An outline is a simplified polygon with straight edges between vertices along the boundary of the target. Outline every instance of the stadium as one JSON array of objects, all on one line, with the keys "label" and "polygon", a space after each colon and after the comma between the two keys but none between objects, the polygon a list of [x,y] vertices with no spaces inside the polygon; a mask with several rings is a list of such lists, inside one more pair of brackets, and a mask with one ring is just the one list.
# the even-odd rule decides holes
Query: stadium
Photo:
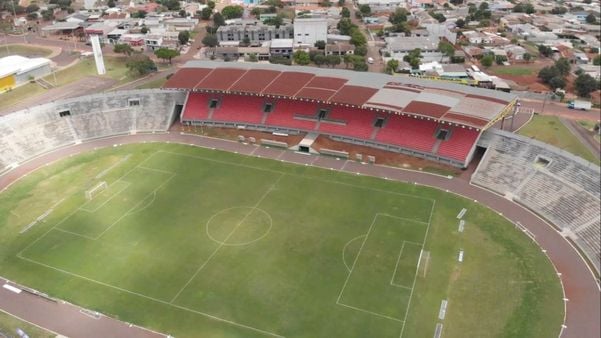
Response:
[{"label": "stadium", "polygon": [[[519,105],[514,94],[414,78],[316,68],[191,61],[173,75],[161,89],[108,92],[47,103],[0,117],[0,274],[5,282],[0,294],[0,309],[67,336],[190,337],[599,337],[600,167],[552,146],[493,127],[510,123]],[[460,176],[451,176],[381,165],[381,156],[407,156],[462,171]],[[198,131],[222,131],[235,139],[200,136]]]}]

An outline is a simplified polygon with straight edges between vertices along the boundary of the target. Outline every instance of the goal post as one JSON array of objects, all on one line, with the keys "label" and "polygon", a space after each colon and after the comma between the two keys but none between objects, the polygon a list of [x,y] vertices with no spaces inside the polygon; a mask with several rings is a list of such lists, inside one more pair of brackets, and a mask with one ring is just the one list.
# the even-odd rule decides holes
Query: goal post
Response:
[{"label": "goal post", "polygon": [[106,181],[102,181],[95,185],[95,186],[88,190],[86,190],[85,195],[87,200],[91,200],[98,194],[108,188],[108,185]]}]

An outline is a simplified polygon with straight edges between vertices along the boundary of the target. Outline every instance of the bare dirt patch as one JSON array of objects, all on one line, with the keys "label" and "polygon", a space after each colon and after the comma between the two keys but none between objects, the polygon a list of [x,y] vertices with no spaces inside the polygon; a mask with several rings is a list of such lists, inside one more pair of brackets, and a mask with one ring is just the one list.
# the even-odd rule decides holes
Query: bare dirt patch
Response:
[{"label": "bare dirt patch", "polygon": [[177,124],[172,127],[172,130],[194,134],[232,140],[238,140],[238,136],[241,135],[246,138],[253,137],[259,142],[260,139],[267,139],[286,143],[290,146],[296,145],[304,138],[305,134],[284,136],[271,134],[273,133],[241,129],[225,128],[190,126],[184,126],[180,124]]}]

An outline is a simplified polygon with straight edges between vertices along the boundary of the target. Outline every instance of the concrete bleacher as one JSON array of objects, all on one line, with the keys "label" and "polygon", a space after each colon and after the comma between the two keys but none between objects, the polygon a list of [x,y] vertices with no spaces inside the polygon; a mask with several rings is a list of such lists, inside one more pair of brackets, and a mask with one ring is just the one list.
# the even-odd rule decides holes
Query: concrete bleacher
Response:
[{"label": "concrete bleacher", "polygon": [[0,117],[0,172],[45,152],[89,139],[129,133],[164,131],[168,129],[174,116],[176,104],[183,104],[185,100],[185,93],[150,89],[104,93],[57,101],[13,113]]},{"label": "concrete bleacher", "polygon": [[470,182],[506,196],[523,205],[540,215],[556,226],[565,235],[577,243],[598,271],[600,266],[599,238],[601,213],[601,197],[600,193],[601,171],[598,166],[576,156],[546,144],[521,136],[498,130],[490,129],[485,134],[484,141],[489,143],[488,148]]}]

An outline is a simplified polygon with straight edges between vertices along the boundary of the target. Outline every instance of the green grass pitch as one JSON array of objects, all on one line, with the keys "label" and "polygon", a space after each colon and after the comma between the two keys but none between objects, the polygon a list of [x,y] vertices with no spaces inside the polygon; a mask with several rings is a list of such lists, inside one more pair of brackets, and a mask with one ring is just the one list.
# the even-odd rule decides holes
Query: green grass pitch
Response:
[{"label": "green grass pitch", "polygon": [[[563,303],[560,283],[549,261],[532,241],[499,215],[474,202],[434,189],[182,145],[166,144],[138,144],[98,150],[61,161],[41,169],[0,194],[0,275],[85,307],[177,337],[432,337],[437,323],[443,323],[443,337],[557,337],[563,317]],[[104,180],[109,185],[88,201],[84,193]],[[467,207],[465,232],[458,232],[457,213]],[[437,318],[442,299],[449,300],[445,320]],[[456,261],[459,250],[466,252],[463,263]],[[34,220],[47,212],[45,219],[32,225]]]}]

